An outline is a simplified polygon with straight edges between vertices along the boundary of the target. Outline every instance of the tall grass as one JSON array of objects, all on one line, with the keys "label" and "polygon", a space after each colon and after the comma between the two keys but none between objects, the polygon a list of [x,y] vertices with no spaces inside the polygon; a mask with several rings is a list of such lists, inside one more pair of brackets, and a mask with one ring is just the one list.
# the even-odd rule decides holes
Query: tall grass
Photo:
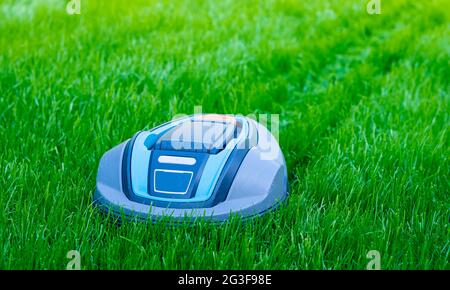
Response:
[{"label": "tall grass", "polygon": [[[2,0],[0,7],[0,269],[64,269],[68,260],[65,253],[74,249],[80,251],[82,269],[366,269],[368,250],[379,250],[382,269],[449,269],[450,150],[449,141],[449,12],[446,1],[382,1],[381,15],[366,14],[366,1],[254,1],[180,1],[81,1],[81,15],[67,15],[64,1],[22,1]],[[236,217],[219,227],[200,220],[192,225],[173,226],[164,222],[150,224],[129,222],[119,226],[98,213],[91,205],[98,162],[104,152],[142,129],[147,129],[166,121],[178,113],[192,113],[195,105],[201,105],[204,112],[227,113],[280,113],[280,145],[287,160],[291,193],[280,210],[245,223]]]}]

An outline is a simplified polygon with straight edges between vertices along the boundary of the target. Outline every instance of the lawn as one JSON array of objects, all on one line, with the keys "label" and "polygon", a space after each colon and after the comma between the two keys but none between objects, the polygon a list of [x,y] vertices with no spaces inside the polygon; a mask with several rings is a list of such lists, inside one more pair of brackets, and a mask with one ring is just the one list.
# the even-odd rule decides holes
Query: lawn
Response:
[{"label": "lawn", "polygon": [[[369,250],[379,250],[382,269],[449,269],[450,243],[449,213],[450,205],[449,79],[450,73],[450,11],[446,0],[414,1],[381,1],[381,15],[366,13],[367,0],[300,1],[292,0],[240,1],[192,0],[140,1],[81,1],[81,15],[68,15],[65,1],[26,1],[0,0],[0,269],[66,269],[67,251],[80,251],[82,269],[366,269]],[[148,223],[127,222],[119,226],[91,207],[98,164],[103,153],[140,130],[154,127],[181,113],[192,114],[195,106],[202,106],[202,112],[244,114],[280,114],[279,142],[287,161],[291,195],[279,210],[245,223],[236,217],[221,225],[213,225],[201,220],[189,225],[173,226],[164,222]]]}]

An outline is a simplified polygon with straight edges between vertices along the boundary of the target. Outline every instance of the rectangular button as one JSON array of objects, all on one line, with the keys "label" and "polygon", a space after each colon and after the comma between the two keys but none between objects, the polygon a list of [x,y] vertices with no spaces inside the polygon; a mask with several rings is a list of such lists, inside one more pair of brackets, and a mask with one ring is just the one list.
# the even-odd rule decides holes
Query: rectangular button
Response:
[{"label": "rectangular button", "polygon": [[196,164],[196,160],[195,158],[187,157],[177,156],[161,155],[163,156],[159,156],[158,161],[160,163],[170,164],[183,165],[194,165]]}]

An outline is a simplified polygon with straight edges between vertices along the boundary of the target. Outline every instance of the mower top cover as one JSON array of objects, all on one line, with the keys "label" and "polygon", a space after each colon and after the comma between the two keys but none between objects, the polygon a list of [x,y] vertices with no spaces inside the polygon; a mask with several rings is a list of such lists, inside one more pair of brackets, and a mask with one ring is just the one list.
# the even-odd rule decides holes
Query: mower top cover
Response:
[{"label": "mower top cover", "polygon": [[264,126],[246,117],[210,114],[201,114],[182,118],[166,123],[148,131],[138,132],[130,139],[116,146],[104,154],[99,164],[94,202],[103,212],[109,212],[118,217],[135,218],[154,221],[165,215],[177,220],[202,217],[215,221],[224,221],[233,213],[245,218],[261,215],[274,207],[287,197],[287,173],[284,157],[275,138]]}]

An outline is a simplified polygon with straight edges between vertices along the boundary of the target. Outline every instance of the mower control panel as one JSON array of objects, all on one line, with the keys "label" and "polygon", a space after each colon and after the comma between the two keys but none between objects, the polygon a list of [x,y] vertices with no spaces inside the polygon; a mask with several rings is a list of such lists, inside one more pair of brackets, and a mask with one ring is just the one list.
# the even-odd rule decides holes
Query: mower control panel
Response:
[{"label": "mower control panel", "polygon": [[193,116],[167,123],[150,131],[142,132],[135,136],[131,151],[129,171],[129,188],[130,194],[141,202],[168,203],[176,204],[178,202],[197,204],[203,204],[219,193],[221,185],[224,181],[224,176],[233,177],[237,170],[236,162],[240,163],[245,155],[237,148],[237,144],[248,137],[249,123],[244,118],[213,115],[205,115]]}]

